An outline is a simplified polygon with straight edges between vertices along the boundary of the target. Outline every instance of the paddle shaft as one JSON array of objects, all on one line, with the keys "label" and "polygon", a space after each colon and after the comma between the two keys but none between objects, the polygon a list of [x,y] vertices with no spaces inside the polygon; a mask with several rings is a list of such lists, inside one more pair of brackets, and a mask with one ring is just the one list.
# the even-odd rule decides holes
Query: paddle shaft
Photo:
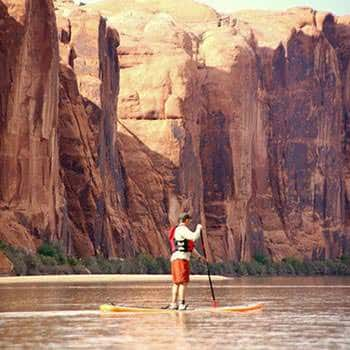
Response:
[{"label": "paddle shaft", "polygon": [[201,238],[202,248],[203,252],[206,262],[207,267],[207,271],[209,282],[211,293],[213,301],[213,306],[215,307],[217,306],[217,302],[215,296],[213,285],[211,278],[210,272],[209,265],[208,261],[205,247],[204,242],[202,231],[201,232],[200,234]]}]

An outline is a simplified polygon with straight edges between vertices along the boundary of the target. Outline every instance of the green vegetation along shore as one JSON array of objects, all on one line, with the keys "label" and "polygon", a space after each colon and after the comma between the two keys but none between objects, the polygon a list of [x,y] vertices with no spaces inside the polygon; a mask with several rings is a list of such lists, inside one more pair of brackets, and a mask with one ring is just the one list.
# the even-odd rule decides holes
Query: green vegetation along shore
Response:
[{"label": "green vegetation along shore", "polygon": [[[78,259],[74,257],[66,256],[58,243],[45,243],[39,247],[35,255],[29,254],[22,250],[6,244],[0,241],[0,250],[7,256],[14,266],[14,274],[19,276],[24,275],[78,274],[166,274],[170,273],[170,266],[169,259],[162,257],[155,257],[145,254],[140,254],[135,257],[122,259],[121,258],[107,259],[101,256]],[[304,276],[327,275],[333,275],[350,276],[350,257],[344,256],[339,259],[333,260],[307,261],[301,261],[292,257],[286,258],[279,262],[271,262],[265,255],[257,255],[251,262],[230,262],[210,264],[210,270],[212,274],[228,276],[287,276],[300,275]],[[207,268],[205,264],[194,258],[191,263],[191,272],[194,274],[207,274]]]}]

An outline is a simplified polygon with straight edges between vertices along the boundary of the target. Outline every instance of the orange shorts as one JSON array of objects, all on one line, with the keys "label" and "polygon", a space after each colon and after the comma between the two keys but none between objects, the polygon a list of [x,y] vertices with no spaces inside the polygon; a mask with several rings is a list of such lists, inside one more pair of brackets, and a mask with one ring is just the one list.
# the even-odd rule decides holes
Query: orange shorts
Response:
[{"label": "orange shorts", "polygon": [[188,260],[182,259],[177,259],[171,262],[171,266],[172,280],[174,284],[179,284],[188,283],[190,279],[190,265]]}]

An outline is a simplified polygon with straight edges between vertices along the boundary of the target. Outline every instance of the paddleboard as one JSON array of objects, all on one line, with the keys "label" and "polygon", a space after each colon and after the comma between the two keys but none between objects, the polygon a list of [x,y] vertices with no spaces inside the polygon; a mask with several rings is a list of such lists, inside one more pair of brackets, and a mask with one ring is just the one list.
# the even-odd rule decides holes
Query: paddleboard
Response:
[{"label": "paddleboard", "polygon": [[105,312],[116,312],[123,313],[121,312],[138,313],[165,313],[184,312],[188,313],[189,312],[224,312],[228,313],[233,312],[247,312],[251,311],[260,310],[263,308],[263,304],[259,303],[254,304],[235,306],[217,307],[205,308],[189,309],[185,311],[172,310],[155,308],[132,307],[108,304],[104,304],[99,307],[100,311]]}]

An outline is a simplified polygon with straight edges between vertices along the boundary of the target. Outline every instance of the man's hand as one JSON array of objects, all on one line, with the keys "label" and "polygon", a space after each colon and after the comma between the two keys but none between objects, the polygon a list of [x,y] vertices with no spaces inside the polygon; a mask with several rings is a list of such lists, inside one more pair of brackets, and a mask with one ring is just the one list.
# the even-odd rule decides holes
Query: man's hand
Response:
[{"label": "man's hand", "polygon": [[208,261],[205,257],[201,256],[200,257],[200,261],[204,263],[208,263]]},{"label": "man's hand", "polygon": [[198,259],[203,263],[206,263],[207,261],[207,259],[198,252],[197,249],[194,249],[193,252],[193,256]]},{"label": "man's hand", "polygon": [[203,256],[199,254],[199,255],[195,257],[198,259],[203,263],[207,263],[207,259]]}]

